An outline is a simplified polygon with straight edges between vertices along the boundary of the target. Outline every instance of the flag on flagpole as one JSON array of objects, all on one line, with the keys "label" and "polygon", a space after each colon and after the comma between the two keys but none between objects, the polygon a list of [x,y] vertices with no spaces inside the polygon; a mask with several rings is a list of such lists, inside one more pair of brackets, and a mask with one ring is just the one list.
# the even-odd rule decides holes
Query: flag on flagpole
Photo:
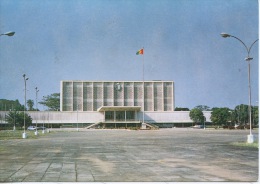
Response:
[{"label": "flag on flagpole", "polygon": [[143,55],[144,53],[144,49],[141,49],[137,51],[136,55]]}]

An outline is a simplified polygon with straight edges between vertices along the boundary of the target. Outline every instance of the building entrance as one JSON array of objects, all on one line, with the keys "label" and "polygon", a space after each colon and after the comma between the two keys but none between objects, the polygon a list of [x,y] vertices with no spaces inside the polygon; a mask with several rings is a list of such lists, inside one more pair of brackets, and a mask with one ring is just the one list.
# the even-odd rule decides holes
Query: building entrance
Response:
[{"label": "building entrance", "polygon": [[135,119],[135,111],[105,111],[105,122],[123,122],[127,121],[128,122],[135,121],[136,117]]},{"label": "building entrance", "polygon": [[103,112],[104,114],[104,122],[107,123],[139,123],[141,122],[137,120],[137,113],[141,110],[141,106],[100,106],[102,107],[98,108],[98,112]]}]

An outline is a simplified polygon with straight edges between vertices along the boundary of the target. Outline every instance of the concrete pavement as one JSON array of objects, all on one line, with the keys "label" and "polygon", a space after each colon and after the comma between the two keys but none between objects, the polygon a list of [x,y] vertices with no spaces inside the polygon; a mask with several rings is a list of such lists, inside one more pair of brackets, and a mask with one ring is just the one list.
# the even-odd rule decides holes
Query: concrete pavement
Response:
[{"label": "concrete pavement", "polygon": [[[79,132],[73,131],[52,131],[46,136],[36,139],[0,140],[0,182],[118,182],[135,182],[139,181],[146,182],[208,182],[212,181],[219,182],[239,181],[254,182],[258,180],[258,149],[251,147],[243,147],[232,144],[238,142],[245,142],[248,130],[210,130],[196,129],[176,128],[174,129],[164,129],[148,131],[144,130],[140,131],[120,130],[80,130]],[[258,132],[253,131],[254,134],[258,140]]]}]

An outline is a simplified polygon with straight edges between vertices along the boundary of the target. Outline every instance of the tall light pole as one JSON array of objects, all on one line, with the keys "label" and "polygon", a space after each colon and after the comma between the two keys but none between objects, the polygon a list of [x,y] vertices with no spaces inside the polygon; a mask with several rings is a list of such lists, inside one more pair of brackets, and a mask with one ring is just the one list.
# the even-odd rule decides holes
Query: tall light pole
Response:
[{"label": "tall light pole", "polygon": [[79,105],[77,103],[77,131],[79,131],[78,126],[78,111]]},{"label": "tall light pole", "polygon": [[16,130],[15,123],[16,110],[14,108],[14,114],[15,112],[14,119],[14,124],[13,131],[15,131]]},{"label": "tall light pole", "polygon": [[248,85],[249,101],[249,105],[248,109],[249,117],[250,129],[250,133],[247,137],[247,142],[249,143],[253,143],[254,141],[254,137],[252,133],[252,125],[251,108],[251,87],[250,70],[250,61],[254,59],[251,56],[250,58],[250,53],[252,46],[260,39],[255,40],[250,46],[251,47],[247,47],[245,43],[242,40],[235,36],[233,36],[229,34],[225,33],[221,33],[221,36],[224,38],[232,37],[236,39],[242,43],[246,49],[247,53],[247,57],[245,58],[245,61],[249,62],[248,63]]},{"label": "tall light pole", "polygon": [[[45,130],[44,130],[44,122],[43,122],[43,129],[42,132],[43,134],[45,133]],[[45,96],[42,97],[45,98]],[[46,118],[43,119],[45,120]],[[44,117],[46,117],[44,116]],[[45,113],[44,114],[45,114]]]},{"label": "tall light pole", "polygon": [[16,33],[14,32],[5,32],[7,33],[0,34],[0,36],[4,36],[2,35],[8,36],[12,36]]},{"label": "tall light pole", "polygon": [[22,136],[22,138],[25,138],[23,139],[27,138],[27,136],[25,130],[25,118],[26,104],[26,81],[30,78],[26,78],[26,76],[27,75],[23,74],[25,88],[24,99],[25,99],[24,104],[24,132]]},{"label": "tall light pole", "polygon": [[[37,87],[35,88],[36,92],[36,111],[38,111],[38,99],[37,101],[38,97],[38,93],[39,91]],[[38,135],[38,131],[37,120],[38,116],[36,119],[36,128],[35,135],[37,136]],[[38,114],[38,113],[37,112],[37,114]]]},{"label": "tall light pole", "polygon": [[204,117],[204,131],[206,129],[205,125],[206,119],[205,115]]}]

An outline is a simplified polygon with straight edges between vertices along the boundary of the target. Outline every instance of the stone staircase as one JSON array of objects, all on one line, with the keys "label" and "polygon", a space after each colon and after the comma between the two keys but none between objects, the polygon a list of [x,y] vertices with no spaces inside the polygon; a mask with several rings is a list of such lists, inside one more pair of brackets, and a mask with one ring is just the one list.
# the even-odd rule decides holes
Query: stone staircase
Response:
[{"label": "stone staircase", "polygon": [[97,123],[92,124],[84,128],[89,129],[98,125],[102,123],[101,122],[97,122]]},{"label": "stone staircase", "polygon": [[151,123],[146,122],[142,123],[145,125],[145,129],[143,125],[141,128],[143,130],[157,130],[160,128],[158,126]]}]

